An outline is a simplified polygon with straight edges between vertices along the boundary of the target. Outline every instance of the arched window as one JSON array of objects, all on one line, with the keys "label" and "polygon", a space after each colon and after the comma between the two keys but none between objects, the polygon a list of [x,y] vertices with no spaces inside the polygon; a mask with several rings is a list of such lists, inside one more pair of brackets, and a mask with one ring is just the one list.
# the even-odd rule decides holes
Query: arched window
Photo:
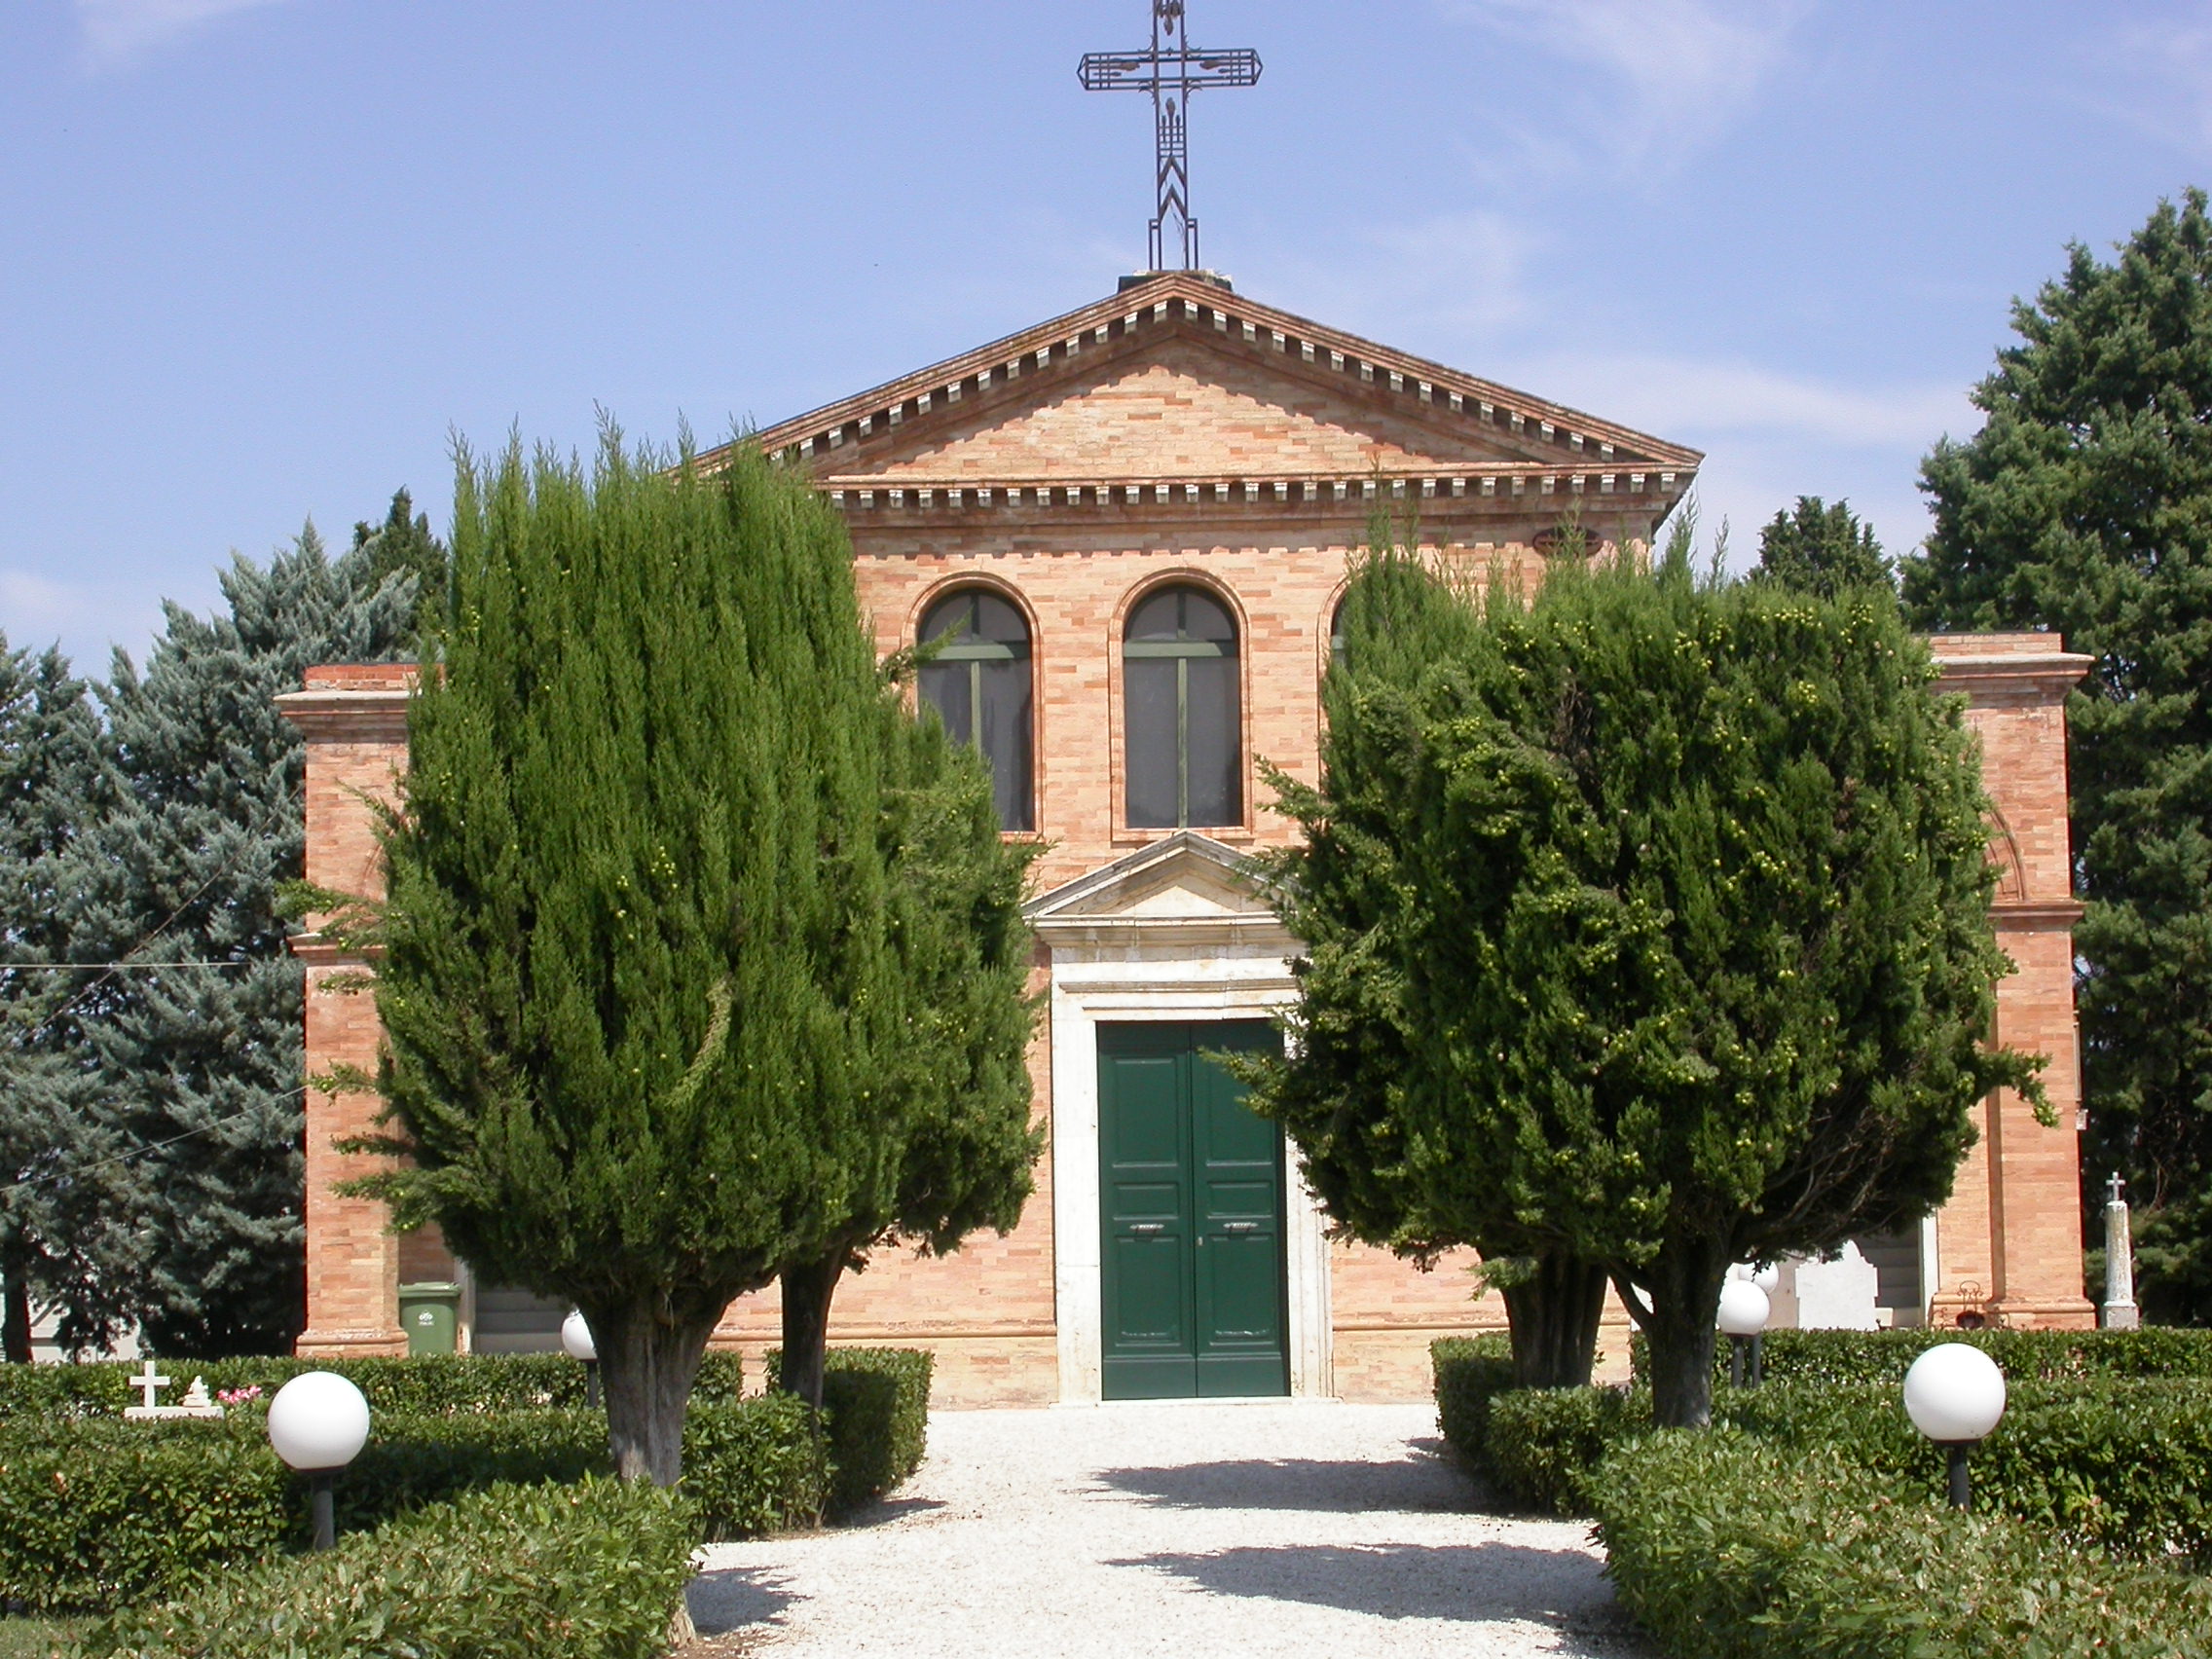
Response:
[{"label": "arched window", "polygon": [[1133,829],[1236,825],[1242,821],[1239,688],[1236,631],[1229,611],[1218,600],[1196,588],[1176,587],[1155,592],[1136,607],[1126,626],[1124,651],[1127,822]]},{"label": "arched window", "polygon": [[1330,668],[1341,668],[1346,664],[1347,657],[1346,619],[1346,599],[1340,597],[1332,612],[1329,637]]},{"label": "arched window", "polygon": [[1030,638],[1021,612],[1005,599],[982,589],[961,589],[939,602],[924,615],[922,642],[946,641],[920,671],[920,690],[956,741],[973,743],[982,752],[992,773],[994,799],[1003,830],[1027,830],[1034,829],[1032,759],[1032,682]]}]

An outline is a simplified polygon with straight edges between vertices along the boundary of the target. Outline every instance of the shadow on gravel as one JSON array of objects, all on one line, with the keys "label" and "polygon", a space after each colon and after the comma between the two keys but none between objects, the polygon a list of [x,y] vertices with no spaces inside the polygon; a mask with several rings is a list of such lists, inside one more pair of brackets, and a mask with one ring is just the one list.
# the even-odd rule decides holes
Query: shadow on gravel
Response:
[{"label": "shadow on gravel", "polygon": [[943,1510],[949,1506],[942,1500],[913,1496],[876,1499],[838,1519],[833,1525],[840,1530],[883,1525],[910,1516]]},{"label": "shadow on gravel", "polygon": [[798,1598],[785,1591],[776,1569],[759,1567],[731,1567],[699,1571],[687,1587],[686,1602],[697,1629],[706,1637],[776,1621]]},{"label": "shadow on gravel", "polygon": [[1474,1622],[1518,1619],[1581,1630],[1627,1631],[1630,1627],[1600,1575],[1600,1563],[1581,1551],[1541,1549],[1502,1543],[1448,1546],[1391,1544],[1367,1547],[1313,1545],[1233,1548],[1209,1554],[1160,1554],[1106,1563],[1176,1575],[1210,1593],[1320,1605],[1382,1618],[1427,1618]]},{"label": "shadow on gravel", "polygon": [[1477,1491],[1461,1473],[1436,1458],[1425,1456],[1411,1461],[1380,1462],[1362,1460],[1269,1459],[1101,1470],[1096,1478],[1112,1489],[1164,1506],[1189,1509],[1250,1509],[1342,1513],[1397,1512],[1429,1513],[1463,1511],[1473,1506]]}]

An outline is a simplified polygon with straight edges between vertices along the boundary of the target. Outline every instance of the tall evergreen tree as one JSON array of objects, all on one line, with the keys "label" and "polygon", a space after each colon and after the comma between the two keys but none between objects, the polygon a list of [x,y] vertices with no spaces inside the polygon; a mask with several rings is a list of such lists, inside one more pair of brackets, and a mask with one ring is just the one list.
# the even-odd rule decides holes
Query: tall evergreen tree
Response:
[{"label": "tall evergreen tree", "polygon": [[[1357,1144],[1381,1154],[1414,1238],[1459,1241],[1572,1275],[1602,1262],[1651,1344],[1656,1416],[1674,1426],[1707,1419],[1717,1295],[1730,1263],[1823,1248],[1924,1215],[1947,1195],[1976,1101],[1999,1081],[2033,1088],[2031,1059],[1982,1049],[2002,962],[1986,911],[1991,886],[1974,753],[1959,713],[1929,695],[1935,669],[1879,589],[1828,601],[1765,584],[1699,582],[1680,529],[1656,571],[1555,564],[1535,597],[1460,598],[1424,600],[1431,625],[1392,645],[1390,622],[1434,576],[1390,554],[1355,578],[1346,616],[1348,675],[1331,678],[1321,785],[1284,793],[1306,839],[1278,865],[1292,928],[1315,945],[1295,1018],[1300,1041],[1262,1096],[1316,1118],[1346,1117]],[[1295,1081],[1309,1052],[1331,1069],[1309,1088]],[[1324,1043],[1334,1020],[1354,1042]]]},{"label": "tall evergreen tree", "polygon": [[2012,308],[2015,343],[1972,394],[1987,421],[1970,441],[1938,444],[1922,469],[1936,523],[1923,555],[1906,563],[1902,586],[1912,619],[1928,629],[2050,628],[2096,661],[2067,707],[2073,840],[2085,914],[2075,934],[2090,1137],[2084,1174],[2100,1208],[2105,1171],[2126,1171],[2139,1205],[2142,1302],[2154,1318],[2212,1322],[2212,221],[2203,191],[2190,190],[2178,206],[2163,203],[2109,264],[2076,243],[2063,275]]},{"label": "tall evergreen tree", "polygon": [[59,1311],[57,1338],[65,1348],[99,1346],[129,1323],[139,1252],[130,1220],[142,1194],[105,1112],[98,1077],[81,1059],[83,1017],[112,976],[101,967],[74,967],[76,940],[67,921],[69,854],[87,828],[115,806],[116,779],[87,682],[74,676],[57,650],[11,652],[0,639],[0,1348],[9,1362],[29,1362],[34,1304]]},{"label": "tall evergreen tree", "polygon": [[414,590],[404,574],[374,581],[362,558],[328,559],[311,527],[265,567],[239,556],[220,578],[227,609],[203,619],[173,605],[142,675],[120,650],[103,696],[122,793],[116,808],[83,830],[67,853],[65,912],[74,950],[86,959],[167,966],[115,975],[82,1010],[80,1062],[97,1076],[104,1119],[137,1155],[144,1194],[133,1219],[143,1238],[142,1278],[133,1290],[145,1338],[157,1351],[202,1355],[287,1350],[304,1318],[301,971],[287,953],[278,889],[302,874],[304,742],[274,705],[315,662],[386,659],[406,648]]},{"label": "tall evergreen tree", "polygon": [[894,698],[882,706],[885,754],[882,850],[890,875],[892,977],[887,989],[902,1000],[903,1040],[868,1082],[887,1110],[854,1128],[877,1138],[894,1123],[903,1137],[873,1181],[850,1189],[847,1213],[829,1238],[781,1265],[783,1340],[781,1385],[819,1405],[830,1303],[841,1274],[864,1268],[869,1250],[903,1239],[940,1256],[985,1226],[1010,1232],[1032,1189],[1032,1167],[1043,1143],[1030,1122],[1032,1090],[1025,1057],[1034,1010],[1025,995],[1029,934],[1020,912],[1024,872],[1037,848],[1002,841],[987,770],[974,748],[950,742],[933,710],[918,719]]},{"label": "tall evergreen tree", "polygon": [[1799,497],[1792,509],[1779,512],[1761,531],[1759,562],[1750,579],[1773,582],[1831,599],[1857,587],[1894,587],[1894,571],[1870,526],[1862,523],[1843,500],[1828,505],[1817,497]]},{"label": "tall evergreen tree", "polygon": [[[1291,1061],[1241,1055],[1230,1063],[1251,1086],[1254,1109],[1282,1122],[1299,1152],[1303,1172],[1339,1235],[1392,1250],[1425,1268],[1448,1248],[1471,1245],[1483,1251],[1483,1277],[1505,1301],[1519,1387],[1567,1387],[1589,1382],[1607,1280],[1605,1267],[1543,1226],[1520,1226],[1514,1212],[1435,1205],[1411,1164],[1402,1109],[1421,1046],[1407,1008],[1405,887],[1394,877],[1407,804],[1418,797],[1426,752],[1398,696],[1436,667],[1478,648],[1480,612],[1413,558],[1393,550],[1397,528],[1380,515],[1370,526],[1371,556],[1345,599],[1346,654],[1325,682],[1324,783],[1318,792],[1276,770],[1268,774],[1286,810],[1310,830],[1302,846],[1262,859],[1285,922],[1307,946],[1294,968],[1299,983]],[[1561,539],[1581,535],[1570,523]]]},{"label": "tall evergreen tree", "polygon": [[510,450],[480,470],[463,456],[455,513],[452,619],[441,638],[445,673],[414,699],[404,801],[390,824],[377,999],[390,1043],[381,1085],[407,1165],[364,1187],[389,1198],[400,1223],[435,1219],[461,1255],[489,1276],[575,1302],[592,1325],[607,1387],[610,1447],[625,1478],[677,1479],[685,1401],[707,1340],[728,1302],[834,1241],[860,1198],[894,1182],[905,1137],[899,1089],[878,1090],[910,1046],[884,844],[887,688],[858,607],[842,520],[807,484],[742,447],[718,477],[624,446],[609,428],[593,469]]},{"label": "tall evergreen tree", "polygon": [[446,547],[432,533],[427,515],[415,513],[410,492],[402,488],[394,495],[382,525],[359,520],[354,527],[351,554],[360,562],[360,579],[371,592],[393,574],[411,578],[415,595],[415,623],[418,631],[432,628],[441,617],[449,596],[450,559]]}]

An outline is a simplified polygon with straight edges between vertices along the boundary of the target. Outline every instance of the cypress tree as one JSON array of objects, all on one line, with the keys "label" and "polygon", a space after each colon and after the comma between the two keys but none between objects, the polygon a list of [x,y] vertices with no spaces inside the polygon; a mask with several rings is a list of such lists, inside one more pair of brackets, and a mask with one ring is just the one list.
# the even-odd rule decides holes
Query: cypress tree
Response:
[{"label": "cypress tree", "polygon": [[[1307,948],[1293,967],[1299,985],[1289,1060],[1239,1055],[1231,1066],[1251,1085],[1253,1108],[1281,1122],[1299,1152],[1303,1172],[1339,1235],[1389,1249],[1426,1269],[1449,1247],[1471,1245],[1483,1251],[1482,1276],[1506,1302],[1518,1387],[1566,1387],[1589,1382],[1606,1282],[1604,1263],[1575,1253],[1545,1229],[1522,1227],[1510,1206],[1437,1206],[1410,1167],[1402,1108],[1420,1044],[1407,1007],[1408,891],[1393,872],[1425,753],[1414,708],[1403,695],[1435,666],[1481,647],[1480,615],[1459,594],[1393,546],[1394,528],[1380,516],[1370,527],[1370,553],[1344,602],[1346,654],[1326,676],[1322,785],[1315,789],[1275,770],[1269,773],[1280,809],[1309,830],[1303,846],[1260,858],[1279,912]],[[1568,523],[1560,535],[1576,546],[1564,562],[1580,563],[1579,529]]]},{"label": "cypress tree", "polygon": [[[1827,600],[1769,585],[1697,580],[1681,526],[1656,571],[1555,565],[1534,599],[1428,594],[1429,627],[1392,645],[1393,598],[1441,584],[1399,554],[1357,575],[1347,609],[1348,677],[1331,693],[1320,788],[1285,800],[1306,840],[1279,864],[1293,927],[1314,942],[1280,1091],[1317,1051],[1340,1075],[1310,1085],[1304,1110],[1346,1116],[1351,1145],[1376,1150],[1413,1238],[1460,1241],[1521,1261],[1540,1301],[1601,1262],[1651,1342],[1657,1420],[1686,1426],[1707,1419],[1717,1295],[1729,1263],[1823,1248],[1924,1215],[1947,1195],[1977,1099],[1999,1081],[2032,1088],[2032,1061],[1983,1049],[1998,973],[1978,774],[1960,712],[1929,695],[1935,668],[1879,589]],[[1307,989],[1373,977],[1382,989],[1313,999]],[[1315,1043],[1350,1007],[1352,1044]]]},{"label": "cypress tree", "polygon": [[900,699],[886,699],[881,712],[886,756],[882,824],[895,972],[888,989],[902,1000],[901,1041],[871,1075],[882,1112],[855,1125],[876,1138],[895,1128],[900,1138],[872,1180],[850,1188],[847,1212],[830,1238],[782,1265],[782,1386],[819,1405],[830,1308],[841,1273],[864,1268],[868,1250],[904,1238],[930,1254],[947,1254],[981,1227],[1010,1232],[1032,1189],[1032,1167],[1043,1143],[1030,1122],[1032,1089],[1025,1057],[1034,1008],[1024,994],[1030,937],[1020,911],[1024,875],[1037,847],[1002,840],[987,769],[975,749],[951,742],[933,710],[916,719]]},{"label": "cypress tree", "polygon": [[575,1302],[592,1326],[607,1386],[610,1446],[624,1478],[677,1479],[685,1401],[708,1337],[728,1302],[833,1241],[860,1202],[895,1180],[904,1102],[878,1086],[908,1043],[883,840],[886,688],[859,611],[842,520],[813,490],[741,445],[718,477],[623,443],[609,427],[592,469],[510,448],[481,468],[462,455],[452,543],[452,616],[441,632],[442,668],[411,704],[411,767],[388,834],[377,1001],[389,1040],[381,1085],[407,1164],[364,1186],[390,1200],[400,1224],[435,1219],[459,1253],[486,1275]]},{"label": "cypress tree", "polygon": [[144,1338],[156,1351],[203,1355],[287,1351],[304,1319],[302,989],[277,894],[302,873],[304,742],[274,705],[315,662],[379,660],[405,648],[414,587],[404,575],[372,582],[363,560],[327,558],[312,527],[265,567],[239,556],[220,579],[228,608],[204,619],[172,605],[142,676],[122,651],[102,695],[121,787],[117,804],[69,847],[65,876],[72,949],[83,959],[167,965],[163,971],[117,974],[80,1011],[76,1065],[94,1077],[104,1122],[134,1155],[141,1195],[131,1218],[144,1245],[133,1296]]},{"label": "cypress tree", "polygon": [[1770,581],[1831,598],[1858,587],[1894,587],[1894,571],[1870,526],[1862,523],[1843,500],[1827,505],[1820,498],[1799,496],[1792,510],[1779,512],[1761,531],[1759,563],[1750,575],[1753,581]]},{"label": "cypress tree", "polygon": [[1912,619],[1928,629],[2051,628],[2095,664],[2068,703],[2071,830],[2085,913],[2075,935],[2089,1131],[2084,1183],[2092,1216],[2101,1212],[2105,1172],[2125,1171],[2137,1205],[2141,1300],[2153,1318],[2212,1322],[2212,219],[2203,191],[2190,190],[2179,204],[2162,203],[2108,263],[2075,243],[2063,275],[2012,309],[2016,338],[1972,394],[1987,421],[1971,440],[1938,444],[1922,469],[1936,523],[1923,555],[1906,563],[1902,585]]}]

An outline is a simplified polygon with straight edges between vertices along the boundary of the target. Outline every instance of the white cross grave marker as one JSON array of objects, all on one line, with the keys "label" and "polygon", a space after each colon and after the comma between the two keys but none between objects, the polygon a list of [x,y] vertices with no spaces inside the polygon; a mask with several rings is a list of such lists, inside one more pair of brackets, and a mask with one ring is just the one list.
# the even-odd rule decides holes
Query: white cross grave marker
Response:
[{"label": "white cross grave marker", "polygon": [[225,1409],[211,1400],[203,1378],[196,1376],[181,1404],[164,1405],[156,1403],[159,1390],[170,1385],[172,1379],[158,1372],[156,1360],[148,1358],[140,1374],[129,1379],[129,1385],[141,1391],[144,1403],[124,1408],[123,1417],[134,1419],[163,1419],[186,1418],[221,1418]]},{"label": "white cross grave marker", "polygon": [[145,1361],[141,1374],[129,1380],[129,1384],[143,1393],[142,1409],[150,1412],[157,1408],[157,1391],[171,1384],[171,1379],[158,1373],[156,1362],[151,1357]]}]

